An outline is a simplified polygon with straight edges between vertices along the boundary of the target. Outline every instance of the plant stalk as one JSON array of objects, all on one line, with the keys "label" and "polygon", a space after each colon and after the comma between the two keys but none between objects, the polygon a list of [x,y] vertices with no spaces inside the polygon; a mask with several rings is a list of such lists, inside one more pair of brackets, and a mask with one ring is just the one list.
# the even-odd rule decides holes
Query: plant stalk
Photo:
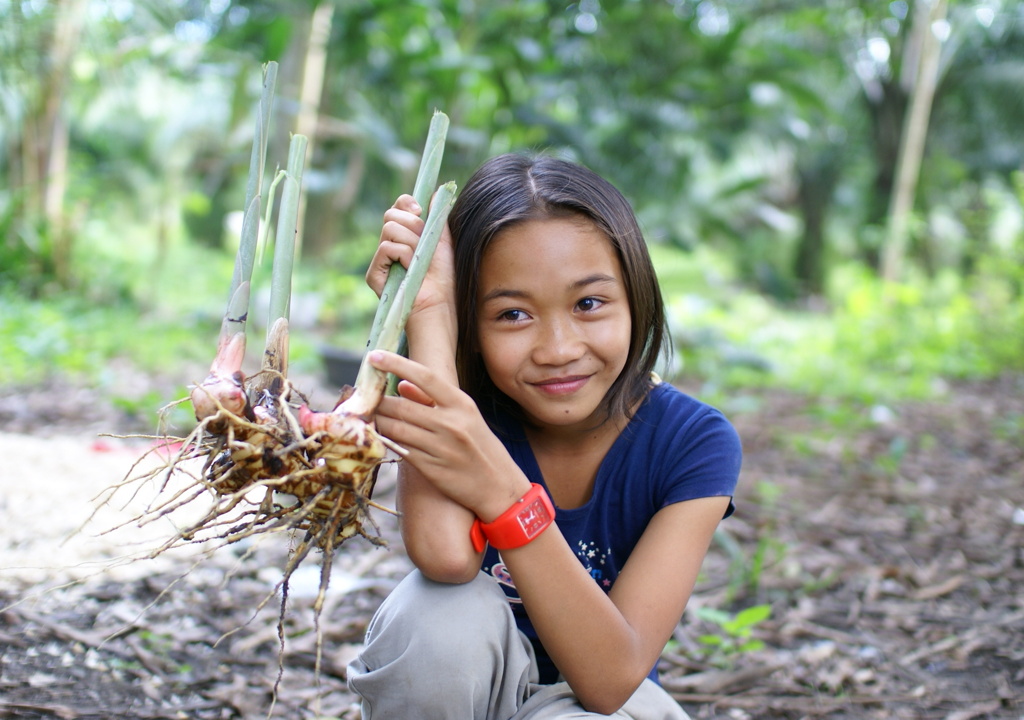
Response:
[{"label": "plant stalk", "polygon": [[249,291],[258,240],[262,182],[269,135],[269,124],[276,83],[278,66],[276,62],[268,62],[263,69],[263,80],[261,96],[256,116],[256,122],[247,183],[241,237],[229,293],[229,299],[221,330],[221,341],[239,332],[244,333],[249,304]]},{"label": "plant stalk", "polygon": [[275,237],[275,246],[272,270],[270,305],[267,334],[264,351],[263,368],[287,375],[288,355],[288,327],[301,195],[301,185],[308,139],[303,135],[296,134],[291,137],[288,159],[287,170],[279,176],[282,184],[280,209]]},{"label": "plant stalk", "polygon": [[[396,291],[374,348],[394,352],[398,350],[416,297],[426,275],[456,196],[456,184],[448,181],[438,189],[428,215],[425,227],[410,263],[408,272]],[[367,418],[371,417],[384,394],[387,386],[387,374],[373,367],[364,356],[358,372],[352,397],[338,407],[338,411],[355,414]]]},{"label": "plant stalk", "polygon": [[289,149],[287,169],[281,181],[281,200],[276,233],[272,273],[270,303],[270,313],[268,319],[268,327],[280,318],[288,319],[289,315],[298,219],[305,154],[308,140],[304,135],[297,134],[292,136]]},{"label": "plant stalk", "polygon": [[[413,191],[413,197],[420,206],[425,209],[429,207],[430,200],[438,181],[447,133],[450,124],[448,116],[440,111],[435,111],[430,124],[424,150]],[[376,349],[379,345],[379,337],[386,318],[395,299],[395,295],[406,274],[406,269],[399,263],[393,263],[390,268],[371,328],[367,344],[369,350]]]}]

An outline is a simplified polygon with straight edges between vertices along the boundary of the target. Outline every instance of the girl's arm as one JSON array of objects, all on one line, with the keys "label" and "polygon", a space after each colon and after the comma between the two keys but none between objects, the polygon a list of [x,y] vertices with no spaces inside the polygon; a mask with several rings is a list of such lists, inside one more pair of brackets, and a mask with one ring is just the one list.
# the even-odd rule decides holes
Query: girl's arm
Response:
[{"label": "girl's arm", "polygon": [[[468,582],[479,573],[483,554],[473,548],[470,531],[477,516],[492,521],[522,496],[531,485],[500,441],[489,429],[471,398],[461,391],[449,375],[428,365],[388,353],[371,353],[371,359],[386,357],[385,362],[397,360],[405,367],[413,365],[430,378],[425,382],[421,377],[416,384],[403,379],[399,384],[399,397],[385,397],[376,411],[377,431],[409,450],[409,455],[400,466],[399,503],[403,539],[413,563],[429,578],[442,582]],[[461,485],[465,492],[453,494],[447,491],[452,482]],[[386,366],[373,362],[382,370]]]},{"label": "girl's arm", "polygon": [[709,497],[677,503],[663,508],[654,516],[607,596],[590,577],[554,525],[525,547],[501,553],[541,641],[584,707],[593,712],[611,714],[621,708],[655,664],[683,614],[711,539],[728,505],[729,497]]},{"label": "girl's arm", "polygon": [[[711,497],[676,503],[656,513],[608,595],[595,583],[554,524],[526,546],[501,553],[541,641],[585,708],[603,714],[612,714],[626,702],[652,668],[683,614],[715,528],[728,506],[729,497]],[[407,399],[391,398],[383,417],[378,420],[381,432],[411,450],[407,461],[421,473],[422,481],[489,523],[527,492],[530,483],[480,417],[470,398],[425,366],[386,352],[371,354],[373,365],[403,377],[421,399],[430,397],[430,404],[410,403]]]},{"label": "girl's arm", "polygon": [[[410,559],[427,577],[440,582],[465,582],[472,579],[480,569],[480,556],[474,552],[467,536],[474,518],[471,512],[449,499],[423,478],[416,468],[404,462],[400,464],[397,498],[401,533]],[[450,233],[445,229],[406,327],[410,358],[434,370],[440,378],[457,385],[455,362],[456,327]],[[424,226],[419,206],[411,196],[403,194],[385,214],[380,243],[366,275],[367,284],[380,295],[392,264],[397,261],[407,268]],[[415,402],[429,403],[430,399],[417,393],[415,387],[403,382],[398,389],[402,396]],[[391,399],[386,397],[377,413],[380,418],[385,413]]]}]

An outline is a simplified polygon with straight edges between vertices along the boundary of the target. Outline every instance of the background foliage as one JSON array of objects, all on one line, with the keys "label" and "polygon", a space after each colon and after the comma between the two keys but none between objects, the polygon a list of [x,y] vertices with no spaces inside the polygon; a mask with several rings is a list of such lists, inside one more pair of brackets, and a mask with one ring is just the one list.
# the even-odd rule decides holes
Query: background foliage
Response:
[{"label": "background foliage", "polygon": [[[210,355],[230,274],[262,63],[275,59],[281,66],[269,164],[283,163],[290,131],[311,134],[302,256],[297,278],[295,363],[315,368],[317,342],[361,344],[374,299],[360,281],[386,207],[411,186],[430,115],[437,107],[453,119],[442,176],[462,183],[484,158],[510,149],[554,152],[586,163],[612,180],[634,204],[645,226],[672,313],[676,352],[670,371],[713,394],[748,384],[771,383],[873,402],[887,397],[941,393],[945,382],[1024,368],[1024,147],[1018,129],[1024,106],[1024,3],[1001,0],[952,0],[933,24],[914,22],[933,5],[923,0],[865,3],[848,0],[597,0],[565,1],[396,0],[0,0],[0,360],[8,383],[37,382],[58,373],[94,376],[106,357],[125,355],[154,370]],[[920,80],[922,26],[941,42],[935,95],[900,277],[881,280],[881,261],[908,105]]]}]

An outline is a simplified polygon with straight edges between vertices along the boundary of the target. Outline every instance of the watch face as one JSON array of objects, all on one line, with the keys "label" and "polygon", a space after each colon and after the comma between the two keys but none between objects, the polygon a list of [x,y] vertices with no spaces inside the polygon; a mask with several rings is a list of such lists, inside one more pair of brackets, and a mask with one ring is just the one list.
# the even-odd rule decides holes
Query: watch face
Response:
[{"label": "watch face", "polygon": [[531,539],[542,531],[553,519],[546,506],[540,498],[536,498],[518,512],[517,519],[523,532],[527,539]]}]

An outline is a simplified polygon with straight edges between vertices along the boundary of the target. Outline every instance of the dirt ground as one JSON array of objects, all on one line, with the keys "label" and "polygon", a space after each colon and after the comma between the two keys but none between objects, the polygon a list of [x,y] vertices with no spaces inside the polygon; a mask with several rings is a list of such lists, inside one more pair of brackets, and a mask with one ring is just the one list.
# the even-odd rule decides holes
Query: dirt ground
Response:
[{"label": "dirt ground", "polygon": [[[745,459],[735,516],[722,524],[685,617],[663,656],[662,681],[693,718],[825,718],[1024,719],[1024,376],[1009,376],[996,381],[953,386],[942,401],[861,408],[772,392],[750,393],[729,413],[743,437]],[[338,551],[319,628],[323,643],[319,653],[312,604],[319,581],[318,557],[307,561],[291,581],[280,637],[281,597],[274,593],[289,550],[282,536],[203,553],[201,547],[148,559],[145,555],[173,532],[170,524],[129,527],[105,534],[149,499],[154,488],[105,509],[74,536],[96,506],[94,497],[129,473],[151,442],[102,436],[154,432],[150,419],[135,417],[98,390],[54,384],[44,388],[0,389],[0,718],[344,718],[360,717],[344,681],[345,665],[358,648],[369,616],[409,567],[392,516],[376,513],[387,550],[356,537]],[[757,605],[770,605],[770,616],[745,627],[708,616],[707,609],[733,614]],[[383,470],[374,499],[393,507],[393,468]],[[320,401],[328,405],[332,391],[310,377]]]}]

